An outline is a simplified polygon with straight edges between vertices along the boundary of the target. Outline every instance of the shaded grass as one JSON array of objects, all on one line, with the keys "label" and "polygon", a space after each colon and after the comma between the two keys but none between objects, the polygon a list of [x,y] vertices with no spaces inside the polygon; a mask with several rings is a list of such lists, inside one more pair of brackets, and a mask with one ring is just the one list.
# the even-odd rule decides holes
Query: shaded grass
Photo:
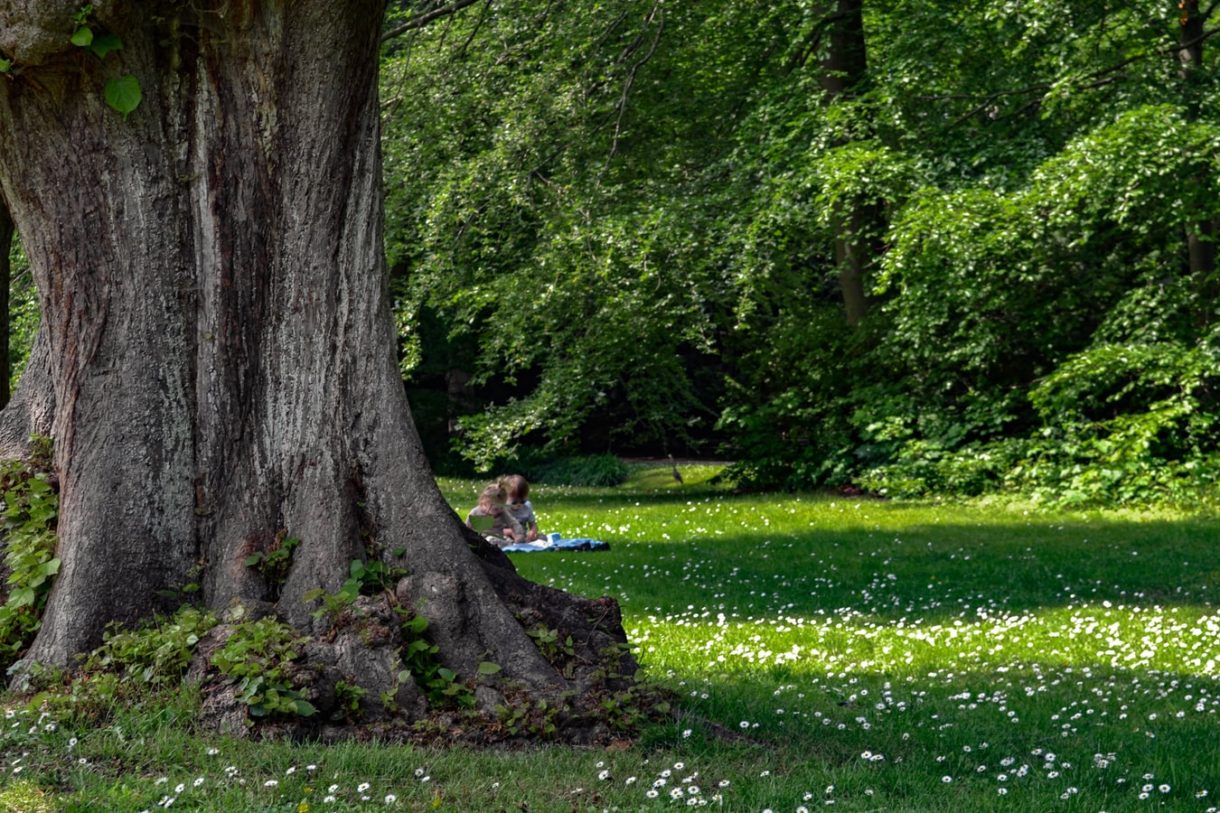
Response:
[{"label": "shaded grass", "polygon": [[[638,469],[631,482],[616,489],[535,488],[532,496],[544,530],[608,540],[607,553],[521,555],[513,559],[528,577],[588,595],[616,595],[645,672],[683,695],[679,717],[624,749],[434,750],[360,743],[329,747],[208,738],[195,733],[190,694],[157,699],[92,731],[48,730],[35,711],[4,721],[0,804],[67,810],[142,810],[173,796],[175,810],[343,810],[396,808],[422,810],[646,810],[684,806],[691,797],[720,809],[941,811],[982,810],[1208,810],[1220,788],[1220,747],[1214,733],[1220,711],[1220,578],[1214,555],[1220,524],[1214,517],[1133,513],[1037,514],[1010,507],[901,504],[808,495],[733,495],[709,482],[716,469],[683,466],[679,485],[664,464]],[[480,482],[444,479],[441,485],[460,514],[473,503]],[[668,799],[674,786],[700,790]]]}]

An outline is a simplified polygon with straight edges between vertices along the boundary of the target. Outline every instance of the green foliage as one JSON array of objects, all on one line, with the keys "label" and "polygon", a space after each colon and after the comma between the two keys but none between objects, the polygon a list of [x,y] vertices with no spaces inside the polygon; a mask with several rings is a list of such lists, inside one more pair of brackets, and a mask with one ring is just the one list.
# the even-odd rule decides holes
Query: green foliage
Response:
[{"label": "green foliage", "polygon": [[553,485],[592,486],[614,486],[625,482],[630,473],[628,467],[616,455],[605,454],[597,455],[557,458],[543,456],[519,458],[501,468],[519,470],[530,482]]},{"label": "green foliage", "polygon": [[355,684],[350,684],[345,681],[336,681],[335,688],[336,707],[344,716],[350,719],[357,719],[361,716],[364,699],[367,695],[367,690]]},{"label": "green foliage", "polygon": [[208,612],[191,606],[183,606],[170,618],[158,619],[140,629],[126,630],[115,628],[104,633],[104,643],[88,657],[82,670],[87,674],[109,672],[120,676],[123,681],[145,684],[151,686],[176,686],[184,675],[197,644],[205,634],[217,624],[215,616]]},{"label": "green foliage", "polygon": [[[443,665],[439,658],[439,647],[428,639],[426,634],[429,623],[424,616],[402,610],[403,616],[401,627],[404,642],[399,654],[404,668],[398,677],[400,683],[413,679],[433,707],[448,707],[473,708],[475,700],[472,689],[459,680],[455,672]],[[486,669],[482,663],[478,671],[481,676],[488,676],[499,671],[499,666],[486,661]]]},{"label": "green foliage", "polygon": [[370,595],[389,590],[393,590],[399,580],[408,573],[405,569],[389,566],[379,560],[363,561],[354,559],[349,566],[349,576],[337,592],[332,594],[319,587],[305,593],[303,597],[305,601],[322,601],[322,606],[312,614],[316,619],[325,616],[334,619],[353,604],[359,595]]},{"label": "green foliage", "polygon": [[236,624],[226,642],[212,654],[211,662],[236,688],[239,700],[247,705],[252,716],[285,715],[310,716],[316,712],[314,706],[305,699],[293,684],[289,675],[290,665],[299,655],[299,648],[303,641],[290,626],[269,617],[259,620]]},{"label": "green foliage", "polygon": [[533,639],[539,650],[546,659],[552,663],[557,663],[565,657],[570,658],[575,656],[573,641],[570,635],[560,642],[558,630],[547,628],[543,624],[527,631],[527,634]]},{"label": "green foliage", "polygon": [[[111,32],[96,33],[94,29],[96,24],[92,21],[93,9],[92,3],[80,7],[72,17],[76,27],[70,38],[71,43],[76,47],[87,50],[100,60],[104,60],[110,54],[123,48],[122,38]],[[142,89],[138,78],[132,74],[127,74],[120,77],[106,79],[103,90],[103,96],[108,106],[126,118],[138,107],[142,100]]]},{"label": "green foliage", "polygon": [[138,79],[133,74],[128,74],[121,77],[107,80],[104,87],[104,97],[107,105],[122,115],[125,119],[138,107],[142,100],[142,90]]},{"label": "green foliage", "polygon": [[7,461],[0,468],[0,488],[3,492],[5,540],[4,564],[8,574],[5,601],[0,607],[0,666],[7,668],[28,646],[40,626],[40,620],[53,581],[61,562],[55,555],[58,496],[52,481],[50,438],[36,436],[31,439],[31,455],[27,461]]},{"label": "green foliage", "polygon": [[291,566],[293,550],[300,544],[300,539],[288,536],[284,531],[277,533],[267,550],[254,551],[243,560],[245,565],[258,571],[267,583],[278,589],[284,584]]},{"label": "green foliage", "polygon": [[[1075,361],[1108,345],[1203,347],[1220,298],[1217,276],[1186,263],[1186,232],[1214,244],[1220,216],[1220,73],[1199,71],[1186,83],[1172,51],[1179,24],[1173,10],[1148,0],[1127,4],[912,1],[864,7],[869,72],[851,94],[827,100],[820,65],[831,40],[821,5],[725,0],[667,8],[663,33],[648,22],[649,3],[628,3],[617,23],[595,2],[578,2],[521,27],[534,4],[512,0],[391,44],[385,60],[387,247],[395,271],[406,366],[418,390],[432,390],[436,436],[457,425],[456,449],[482,471],[542,448],[544,454],[636,449],[652,453],[719,441],[736,483],[752,487],[865,486],[891,494],[980,493],[996,489],[1089,494],[1085,501],[1170,499],[1189,479],[1206,488],[1211,467],[1197,412],[1216,412],[1200,389],[1188,430],[1182,408],[1129,398],[1114,403],[1106,424],[1040,409],[1042,381],[1104,372]],[[845,326],[837,260],[844,236],[869,247],[865,274],[874,305],[863,326]],[[468,376],[459,395],[449,388],[454,369]],[[1112,444],[1132,450],[1118,466]]]}]

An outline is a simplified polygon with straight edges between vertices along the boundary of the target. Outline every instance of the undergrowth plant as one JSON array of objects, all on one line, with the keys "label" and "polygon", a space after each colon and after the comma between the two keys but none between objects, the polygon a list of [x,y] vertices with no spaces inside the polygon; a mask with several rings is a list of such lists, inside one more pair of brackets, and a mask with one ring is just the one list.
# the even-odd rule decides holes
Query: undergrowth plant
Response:
[{"label": "undergrowth plant", "polygon": [[3,521],[6,539],[4,565],[8,573],[6,598],[0,609],[0,667],[6,668],[14,662],[31,642],[40,625],[40,621],[53,580],[59,569],[60,561],[55,555],[58,496],[52,479],[50,438],[36,436],[32,440],[31,454],[27,460],[8,461],[0,466],[0,488],[4,503]]},{"label": "undergrowth plant", "polygon": [[316,711],[315,707],[305,699],[292,683],[287,672],[288,665],[299,656],[302,640],[292,627],[272,617],[236,624],[229,638],[212,656],[211,663],[236,686],[239,700],[248,706],[251,715],[257,717],[281,714],[312,716]]},{"label": "undergrowth plant", "polygon": [[[439,659],[439,647],[425,636],[429,623],[425,617],[408,611],[400,611],[403,615],[401,630],[404,642],[399,654],[405,669],[398,675],[400,683],[412,678],[432,705],[472,708],[476,699],[470,687],[459,681],[457,674],[442,664]],[[480,665],[480,673],[492,674],[500,668],[489,662]]]},{"label": "undergrowth plant", "polygon": [[188,668],[196,646],[204,635],[218,623],[216,617],[210,612],[191,606],[183,606],[171,617],[159,620],[144,628],[128,630],[115,627],[105,633],[103,645],[93,652],[85,662],[84,671],[88,673],[111,672],[118,674],[125,680],[153,686],[173,685],[180,681]]},{"label": "undergrowth plant", "polygon": [[293,550],[299,545],[301,540],[287,535],[286,531],[280,530],[266,550],[255,551],[245,558],[244,564],[260,573],[276,595],[286,580],[292,560]]}]

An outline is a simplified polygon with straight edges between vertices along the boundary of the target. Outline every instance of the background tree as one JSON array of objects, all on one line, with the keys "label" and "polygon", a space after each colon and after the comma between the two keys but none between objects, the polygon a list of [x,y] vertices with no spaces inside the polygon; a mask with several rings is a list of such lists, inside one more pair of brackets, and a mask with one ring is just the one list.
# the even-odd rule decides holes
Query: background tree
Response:
[{"label": "background tree", "polygon": [[[420,30],[386,75],[411,62],[400,104],[387,106],[389,249],[401,293],[399,314],[413,386],[439,388],[426,371],[445,353],[463,346],[470,409],[456,445],[485,468],[523,448],[665,453],[666,447],[719,449],[739,461],[731,475],[746,483],[797,486],[854,484],[896,492],[1030,488],[1075,499],[1140,499],[1211,480],[1214,400],[1187,377],[1174,384],[1199,402],[1189,429],[1158,404],[1172,386],[1142,384],[1139,367],[1081,366],[1078,360],[1122,345],[1135,360],[1156,343],[1166,356],[1211,352],[1214,299],[1204,258],[1215,213],[1215,75],[1182,67],[1182,54],[1203,60],[1211,9],[1160,3],[957,3],[911,0],[886,5],[719,1],[680,8],[624,3],[608,29],[589,4],[518,3],[536,25],[517,26],[503,4],[471,6],[443,27]],[[1111,405],[1084,418],[1048,412],[1038,386],[1060,368],[1098,372],[1096,398]],[[852,312],[873,306],[859,329],[843,329],[843,260],[848,253],[870,264]],[[446,130],[437,111],[466,110],[465,125]],[[1122,416],[1143,428],[1132,433],[1109,422]]]}]

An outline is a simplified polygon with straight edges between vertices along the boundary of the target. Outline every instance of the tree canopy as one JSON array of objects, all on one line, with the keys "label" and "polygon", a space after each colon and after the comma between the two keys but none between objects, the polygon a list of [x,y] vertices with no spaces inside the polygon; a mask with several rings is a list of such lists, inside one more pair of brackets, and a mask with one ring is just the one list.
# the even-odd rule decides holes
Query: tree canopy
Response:
[{"label": "tree canopy", "polygon": [[[424,423],[437,428],[429,451],[440,464],[453,450],[485,468],[541,445],[554,451],[696,452],[731,456],[739,482],[795,487],[856,484],[891,494],[1014,488],[1069,502],[1184,498],[1216,477],[1216,238],[1220,216],[1220,111],[1211,49],[1216,5],[1096,2],[715,2],[701,3],[479,1],[441,21],[388,40],[383,62],[388,254],[394,275],[406,373]],[[863,279],[854,295],[845,262]]]}]

